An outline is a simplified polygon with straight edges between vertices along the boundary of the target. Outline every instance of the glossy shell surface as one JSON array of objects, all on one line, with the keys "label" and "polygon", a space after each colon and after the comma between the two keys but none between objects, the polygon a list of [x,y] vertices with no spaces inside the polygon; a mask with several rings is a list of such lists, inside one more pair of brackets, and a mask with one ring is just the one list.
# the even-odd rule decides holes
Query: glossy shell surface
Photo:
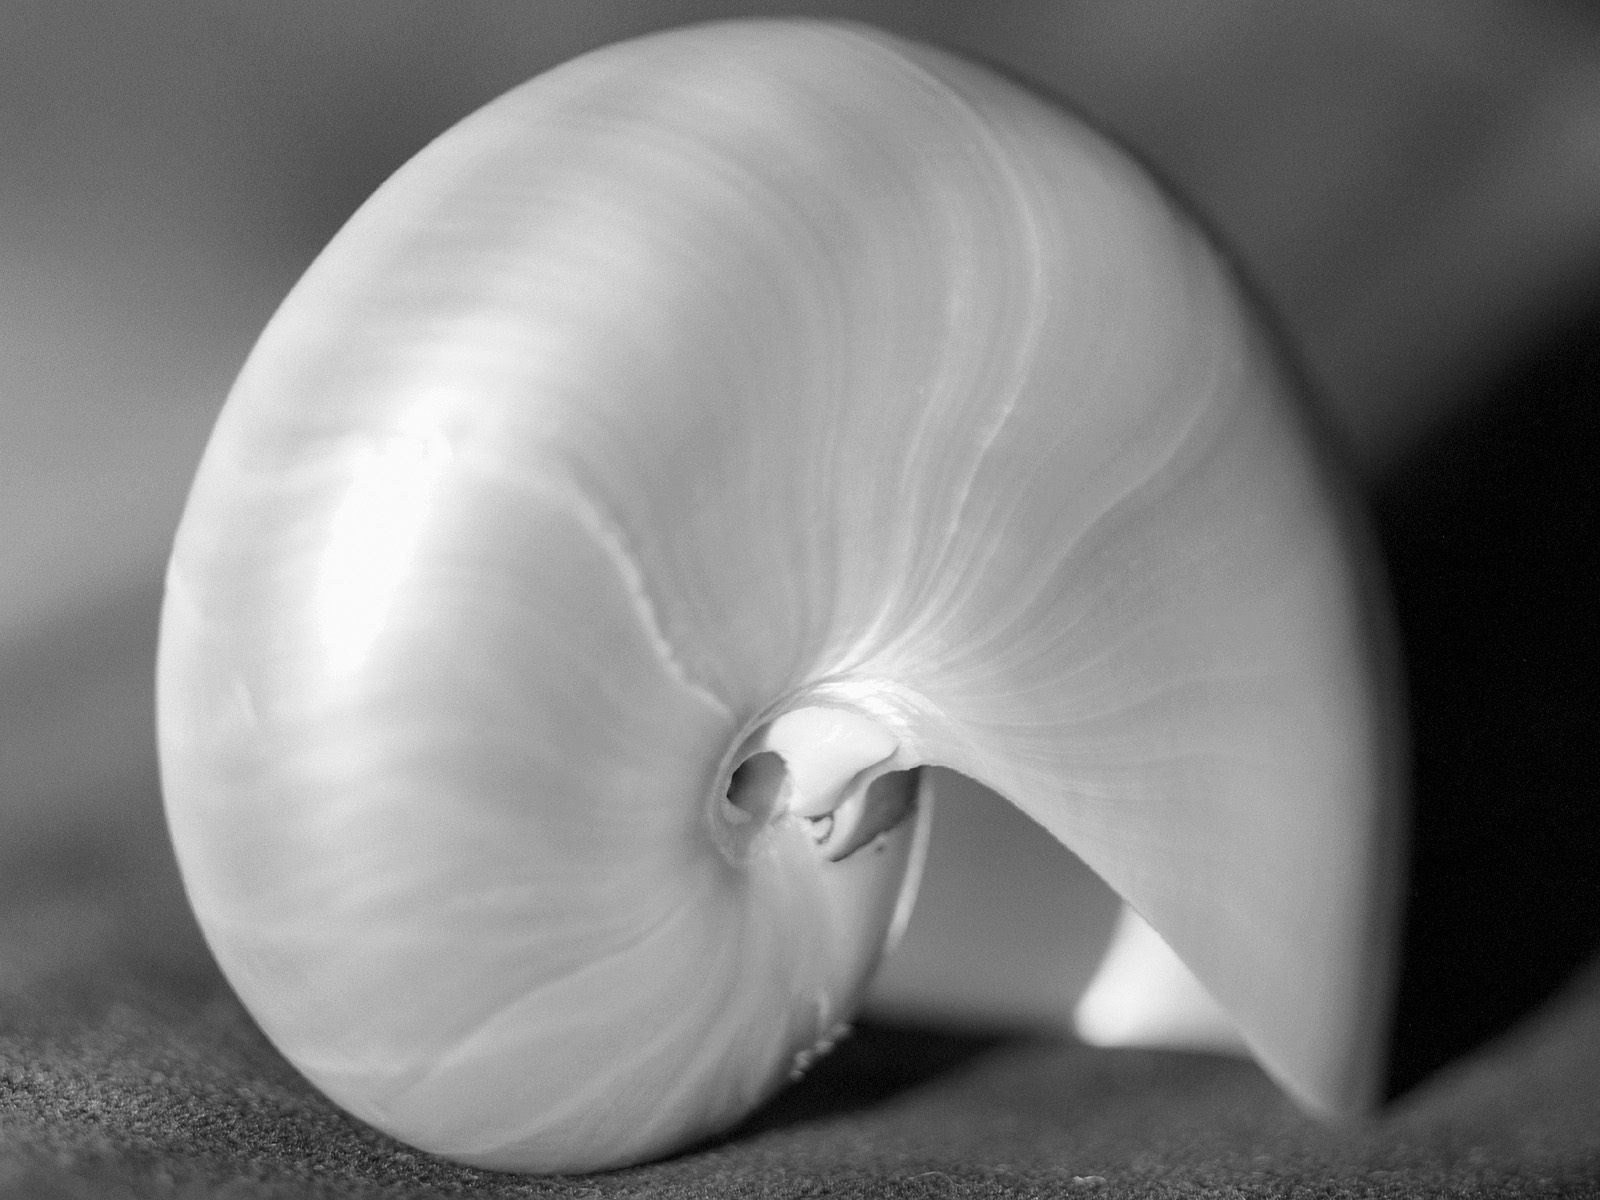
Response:
[{"label": "glossy shell surface", "polygon": [[[928,805],[910,800],[917,765],[950,766],[997,790],[1064,841],[1145,916],[1227,1010],[1268,1069],[1314,1107],[1358,1107],[1374,1090],[1390,959],[1393,756],[1370,582],[1289,375],[1216,250],[1124,154],[1072,116],[972,63],[856,26],[739,21],[660,34],[592,53],[507,94],[426,148],[359,211],[292,293],[251,354],[208,447],[171,558],[158,673],[162,771],[171,827],[193,907],[225,973],[272,1040],[315,1083],[354,1114],[423,1148],[499,1169],[584,1170],[639,1161],[730,1125],[839,1034],[907,904]],[[845,858],[826,855],[821,817],[870,811],[868,789],[899,789],[897,807]]]}]

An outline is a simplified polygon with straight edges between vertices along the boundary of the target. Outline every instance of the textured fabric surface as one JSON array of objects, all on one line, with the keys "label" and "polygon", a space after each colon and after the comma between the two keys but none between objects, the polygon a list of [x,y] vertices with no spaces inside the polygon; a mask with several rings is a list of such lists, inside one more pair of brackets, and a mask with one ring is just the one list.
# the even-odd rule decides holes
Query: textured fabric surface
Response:
[{"label": "textured fabric surface", "polygon": [[1600,979],[1577,987],[1506,1039],[1439,1077],[1368,1126],[1334,1130],[1306,1120],[1250,1063],[1172,1053],[1096,1051],[1071,1043],[866,1027],[802,1083],[729,1138],[661,1163],[577,1179],[532,1179],[464,1169],[406,1149],[335,1111],[273,1052],[216,977],[202,969],[150,975],[128,961],[57,981],[5,1006],[0,1041],[0,1194],[22,1200],[88,1196],[360,1197],[511,1196],[678,1197],[1174,1195],[1437,1196],[1600,1195]]}]

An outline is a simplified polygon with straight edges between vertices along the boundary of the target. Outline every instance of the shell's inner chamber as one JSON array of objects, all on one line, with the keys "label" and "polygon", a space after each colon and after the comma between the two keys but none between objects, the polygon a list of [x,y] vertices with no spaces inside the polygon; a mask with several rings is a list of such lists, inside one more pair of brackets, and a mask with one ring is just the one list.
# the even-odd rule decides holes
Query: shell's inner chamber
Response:
[{"label": "shell's inner chamber", "polygon": [[733,811],[729,815],[730,820],[738,824],[753,822],[763,825],[782,816],[787,810],[784,802],[789,783],[784,760],[774,752],[765,750],[754,753],[737,767],[731,776],[726,798]]},{"label": "shell's inner chamber", "polygon": [[748,855],[750,844],[764,834],[767,827],[784,820],[799,822],[827,861],[838,862],[875,843],[880,836],[911,817],[916,806],[917,780],[911,769],[895,769],[900,747],[894,736],[874,719],[839,707],[808,706],[790,710],[761,728],[746,743],[744,755],[731,775],[722,812],[724,846],[740,860]]}]

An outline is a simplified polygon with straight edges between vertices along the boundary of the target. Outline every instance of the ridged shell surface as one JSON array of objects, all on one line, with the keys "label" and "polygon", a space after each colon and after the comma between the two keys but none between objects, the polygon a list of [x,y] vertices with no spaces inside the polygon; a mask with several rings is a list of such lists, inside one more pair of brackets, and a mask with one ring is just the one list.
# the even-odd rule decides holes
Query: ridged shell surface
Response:
[{"label": "ridged shell surface", "polygon": [[995,788],[1074,849],[1150,921],[1228,1010],[1268,1069],[1313,1106],[1342,1109],[1371,1097],[1388,983],[1392,765],[1368,585],[1286,373],[1214,249],[1118,148],[1025,89],[954,57],[855,26],[748,21],[663,33],[587,55],[505,95],[422,151],[359,211],[288,298],[249,359],[208,447],[171,559],[158,677],[162,769],[171,827],[193,906],[222,967],[267,1034],[309,1078],[357,1116],[424,1148],[494,1168],[577,1171],[639,1161],[730,1125],[838,1034],[905,905],[927,805],[839,862],[817,854],[814,812],[729,804],[730,779],[786,713],[822,711],[885,741],[844,774],[943,764]]}]

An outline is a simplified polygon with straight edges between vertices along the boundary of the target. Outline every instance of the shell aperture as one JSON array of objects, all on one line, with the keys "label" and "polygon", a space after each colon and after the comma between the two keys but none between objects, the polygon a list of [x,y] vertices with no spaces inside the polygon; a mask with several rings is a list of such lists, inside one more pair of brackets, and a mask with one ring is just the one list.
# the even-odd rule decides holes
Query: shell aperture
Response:
[{"label": "shell aperture", "polygon": [[505,95],[424,149],[354,216],[283,304],[240,373],[203,460],[174,548],[162,625],[158,717],[168,816],[191,903],[224,972],[270,1038],[303,1073],[352,1113],[422,1148],[488,1167],[556,1172],[611,1167],[669,1151],[734,1122],[837,1037],[910,902],[929,805],[914,767],[947,765],[996,789],[1072,848],[1147,918],[1229,1013],[1267,1069],[1314,1107],[1356,1107],[1373,1096],[1390,966],[1393,760],[1373,604],[1342,503],[1306,429],[1295,385],[1216,252],[1121,150],[1026,90],[950,55],[855,26],[750,20],[662,33],[588,54]]}]

